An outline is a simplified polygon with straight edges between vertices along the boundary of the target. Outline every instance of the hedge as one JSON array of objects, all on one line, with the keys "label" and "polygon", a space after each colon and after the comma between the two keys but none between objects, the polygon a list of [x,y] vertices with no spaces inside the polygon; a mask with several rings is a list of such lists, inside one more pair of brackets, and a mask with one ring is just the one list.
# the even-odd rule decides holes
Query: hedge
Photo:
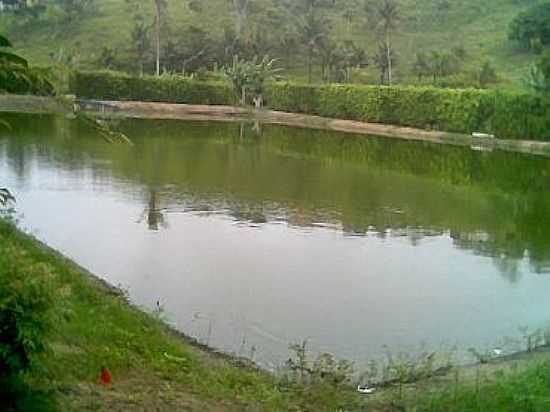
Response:
[{"label": "hedge", "polygon": [[[471,89],[458,90],[429,87],[397,87],[353,85],[307,85],[291,83],[275,83],[268,86],[265,96],[266,105],[274,110],[318,115],[328,117],[380,123],[461,133],[484,132],[495,134],[498,138],[511,139],[550,140],[550,99],[530,94]],[[152,101],[195,104],[235,104],[236,98],[229,83],[196,81],[175,76],[138,78],[113,72],[79,72],[74,74],[71,82],[73,91],[80,98]]]},{"label": "hedge", "polygon": [[135,100],[153,102],[223,105],[234,104],[235,100],[233,90],[230,85],[222,82],[208,82],[193,80],[172,75],[158,77],[152,76],[136,77],[109,71],[102,72],[79,72],[73,73],[70,83],[70,89],[77,97],[82,98],[110,100]]}]

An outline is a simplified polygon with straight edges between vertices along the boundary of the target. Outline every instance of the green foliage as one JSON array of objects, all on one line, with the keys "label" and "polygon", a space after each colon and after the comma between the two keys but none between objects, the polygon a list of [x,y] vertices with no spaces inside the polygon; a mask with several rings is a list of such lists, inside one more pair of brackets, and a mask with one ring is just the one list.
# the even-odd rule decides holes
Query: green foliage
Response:
[{"label": "green foliage", "polygon": [[336,360],[331,354],[325,353],[319,354],[315,360],[309,359],[307,348],[307,340],[299,344],[292,344],[289,348],[293,356],[288,359],[286,366],[289,372],[289,377],[291,381],[303,384],[315,384],[327,382],[332,385],[341,386],[350,383],[353,375],[353,363],[343,360]]},{"label": "green foliage", "polygon": [[526,48],[537,51],[542,46],[550,45],[550,3],[544,3],[533,6],[528,10],[519,14],[511,23],[509,31],[509,39],[518,41]]},{"label": "green foliage", "polygon": [[[26,406],[32,410],[47,410],[47,399],[38,398],[30,393],[22,378],[23,373],[33,369],[39,357],[47,348],[47,340],[60,316],[62,294],[58,287],[58,279],[54,269],[48,264],[34,261],[30,255],[16,246],[6,242],[6,238],[10,237],[15,228],[10,224],[0,221],[0,384],[2,388],[3,410],[25,410]],[[11,195],[6,191],[9,200]]]},{"label": "green foliage", "polygon": [[[40,357],[41,364],[48,373],[47,379],[40,379],[41,371],[33,368],[28,374],[30,390],[48,387],[59,402],[58,410],[82,410],[83,406],[102,404],[105,400],[99,390],[81,391],[81,387],[93,387],[98,380],[102,367],[107,366],[113,375],[115,383],[108,392],[114,396],[108,405],[117,410],[133,410],[137,406],[161,406],[168,410],[183,410],[192,402],[209,410],[213,408],[239,410],[256,409],[258,405],[267,410],[322,410],[328,405],[335,405],[334,410],[347,398],[358,400],[352,389],[347,391],[315,386],[303,395],[301,387],[285,386],[273,375],[229,361],[194,347],[168,328],[159,320],[128,304],[124,296],[92,279],[90,275],[20,232],[11,224],[0,220],[0,281],[4,282],[7,268],[15,267],[13,290],[19,285],[24,286],[26,296],[45,300],[39,292],[46,292],[50,301],[49,284],[57,284],[57,277],[62,288],[55,296],[56,300],[63,299],[70,315],[70,321],[57,323],[55,333],[51,333],[52,349]],[[23,411],[41,412],[48,406],[47,399],[33,399],[19,390],[17,402],[5,404],[6,386],[1,386],[1,412]],[[35,311],[25,313],[26,318],[35,322],[45,317],[36,303],[32,307]],[[131,396],[142,391],[150,402]],[[132,381],[132,389],[123,383]],[[5,284],[0,283],[0,291]]]},{"label": "green foliage", "polygon": [[34,356],[45,350],[45,337],[53,325],[53,318],[56,299],[55,274],[48,265],[35,264],[23,253],[13,248],[3,248],[0,258],[0,277],[1,281],[0,296],[0,377],[6,378],[29,368]]},{"label": "green foliage", "polygon": [[56,0],[56,1],[64,14],[64,18],[66,23],[73,23],[84,16],[88,12],[92,10],[95,6],[95,0]]},{"label": "green foliage", "polygon": [[274,80],[281,69],[274,67],[276,61],[270,58],[266,55],[260,60],[256,57],[250,61],[244,61],[235,56],[233,61],[233,65],[225,69],[225,73],[227,77],[233,85],[236,96],[240,96],[242,105],[246,105],[246,101],[247,94],[251,94],[256,106],[262,106],[263,102],[263,95],[265,91],[265,83],[270,80]]},{"label": "green foliage", "polygon": [[[499,138],[512,139],[550,140],[550,102],[542,96],[518,93],[470,89],[457,90],[428,87],[401,87],[342,85],[324,85],[318,86],[280,82],[267,84],[264,96],[266,104],[271,109],[291,112],[311,114],[329,117],[463,133],[484,132],[495,134]],[[198,104],[232,104],[236,101],[233,89],[229,84],[221,82],[206,82],[193,80],[179,76],[151,77],[136,78],[112,72],[78,72],[73,79],[73,91],[78,97],[111,100],[135,100]]]},{"label": "green foliage", "polygon": [[160,77],[149,76],[135,77],[115,72],[103,71],[105,72],[75,72],[71,80],[71,89],[78,97],[111,100],[135,100],[195,104],[231,104],[235,102],[233,90],[228,84],[221,82],[203,82],[191,79],[187,77],[174,75],[164,75]]},{"label": "green foliage", "polygon": [[4,188],[0,188],[0,207],[4,207],[8,205],[11,202],[15,202],[15,199],[8,189]]},{"label": "green foliage", "polygon": [[430,87],[395,87],[344,85],[311,86],[279,83],[270,87],[266,96],[267,105],[276,110],[314,114],[329,117],[398,125],[465,133],[483,131],[495,134],[498,138],[545,140],[550,139],[550,103],[542,98],[526,94],[506,93],[469,89],[462,90],[442,89]]},{"label": "green foliage", "polygon": [[[306,0],[250,0],[241,17],[245,27],[241,37],[236,31],[236,0],[210,0],[207,5],[197,1],[167,0],[169,12],[163,20],[161,43],[161,70],[181,72],[181,64],[175,65],[168,61],[169,42],[175,43],[178,54],[186,54],[185,60],[202,51],[202,46],[194,53],[187,53],[186,49],[195,41],[189,38],[188,29],[194,27],[208,34],[208,48],[192,64],[203,64],[211,71],[214,60],[219,67],[231,64],[232,56],[236,54],[247,60],[256,55],[268,55],[281,59],[290,70],[290,79],[304,80],[310,43],[306,39],[315,40],[311,60],[313,81],[322,81],[320,47],[326,43],[338,44],[351,39],[372,57],[376,54],[382,29],[378,9],[383,0],[327,0],[310,2]],[[395,79],[400,83],[411,83],[415,80],[411,70],[415,54],[426,48],[442,50],[462,44],[471,52],[464,66],[470,70],[478,69],[486,58],[494,61],[502,75],[504,85],[520,86],[521,76],[528,71],[528,58],[522,51],[511,51],[503,38],[513,17],[527,5],[536,4],[535,0],[490,0],[483,2],[472,0],[453,2],[446,0],[399,0],[399,30],[391,34],[391,51],[400,58],[396,63]],[[135,43],[129,41],[133,28],[133,15],[141,14],[148,27],[155,22],[153,0],[94,0],[92,6],[81,6],[85,0],[34,0],[25,3],[39,4],[42,11],[34,16],[5,10],[0,20],[0,32],[6,32],[20,44],[26,56],[35,63],[46,66],[52,64],[52,53],[63,51],[78,55],[78,63],[81,69],[105,69],[99,57],[104,47],[114,50],[117,56],[115,69],[138,73],[140,60],[134,53]],[[374,83],[378,81],[378,70],[361,70],[353,81]],[[155,57],[149,40],[144,71],[153,74]],[[313,30],[305,37],[302,32],[309,17],[310,5],[314,6]],[[68,18],[64,6],[77,10],[74,18]],[[195,68],[190,65],[185,72],[195,72]],[[24,9],[37,11],[39,7],[28,7]]]},{"label": "green foliage", "polygon": [[545,95],[550,96],[550,51],[548,51],[537,59],[536,63],[531,66],[530,72],[526,79],[526,84],[532,89],[536,92]]},{"label": "green foliage", "polygon": [[481,88],[484,88],[491,84],[497,83],[499,79],[497,72],[490,62],[485,62],[479,71],[479,84]]},{"label": "green foliage", "polygon": [[12,45],[10,41],[4,36],[0,35],[0,92],[14,93],[53,94],[54,90],[53,86],[45,75],[43,71],[29,67],[27,60],[19,56],[11,51]]}]

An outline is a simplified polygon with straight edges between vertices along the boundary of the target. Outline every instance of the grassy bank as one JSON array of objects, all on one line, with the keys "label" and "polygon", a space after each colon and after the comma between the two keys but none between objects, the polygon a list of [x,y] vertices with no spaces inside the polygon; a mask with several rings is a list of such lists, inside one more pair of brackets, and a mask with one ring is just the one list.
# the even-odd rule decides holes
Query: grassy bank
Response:
[{"label": "grassy bank", "polygon": [[[461,133],[484,132],[495,134],[497,138],[550,141],[550,101],[540,96],[525,93],[503,92],[469,89],[463,90],[441,89],[430,87],[399,87],[344,85],[327,85],[317,86],[289,83],[273,83],[266,88],[265,101],[270,109],[296,113],[312,114],[326,117]],[[232,105],[237,100],[228,83],[198,81],[176,76],[156,77],[135,77],[114,72],[76,72],[72,78],[71,90],[80,98],[111,100],[129,100],[172,103]]]},{"label": "grassy bank", "polygon": [[[358,395],[345,377],[332,373],[338,365],[331,365],[329,357],[310,365],[299,361],[294,363],[296,379],[268,374],[233,358],[217,354],[196,345],[165,326],[157,316],[147,314],[128,304],[125,297],[76,265],[17,229],[12,224],[0,219],[1,288],[3,292],[15,278],[20,279],[13,289],[22,294],[36,280],[46,276],[49,290],[54,290],[55,325],[46,333],[47,351],[31,358],[31,368],[22,376],[27,388],[22,391],[24,402],[11,410],[114,411],[234,410],[313,411],[548,411],[550,383],[550,361],[547,349],[524,354],[501,361],[452,370],[442,376],[431,376],[431,363],[429,355],[420,360],[409,357],[395,358],[389,370],[397,379],[393,385],[378,390],[374,396]],[[101,371],[104,366],[108,367],[114,378],[109,386],[100,382]],[[22,272],[23,277],[13,276],[13,271]]]},{"label": "grassy bank", "polygon": [[[273,376],[229,358],[199,348],[167,328],[160,320],[129,305],[123,295],[113,290],[78,267],[17,230],[14,226],[0,219],[0,254],[26,270],[25,276],[31,282],[45,271],[53,276],[49,282],[55,285],[55,305],[59,316],[54,328],[47,333],[48,351],[32,359],[32,368],[26,373],[24,378],[32,393],[39,395],[41,405],[46,397],[54,402],[56,410],[70,411],[95,410],[167,410],[333,410],[340,406],[354,405],[358,399],[352,391],[339,389],[326,385],[308,389],[283,384]],[[103,365],[110,369],[114,382],[108,387],[99,383]],[[10,278],[10,265],[4,265],[0,271],[4,289]],[[22,410],[35,410],[36,404],[27,409],[28,405]],[[18,290],[23,290],[27,285],[19,285]]]}]

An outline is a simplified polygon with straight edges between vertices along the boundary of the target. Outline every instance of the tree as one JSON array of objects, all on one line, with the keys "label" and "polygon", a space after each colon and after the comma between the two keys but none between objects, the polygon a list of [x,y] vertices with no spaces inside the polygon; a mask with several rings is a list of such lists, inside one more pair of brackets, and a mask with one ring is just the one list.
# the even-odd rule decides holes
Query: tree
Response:
[{"label": "tree", "polygon": [[478,75],[479,84],[481,88],[486,88],[489,84],[493,84],[498,82],[498,77],[497,73],[495,69],[490,62],[486,61],[483,65],[479,71],[479,77]]},{"label": "tree", "polygon": [[72,23],[81,17],[84,13],[92,8],[95,4],[95,0],[57,0],[65,14],[65,20],[68,24]]},{"label": "tree", "polygon": [[353,22],[357,16],[359,5],[357,4],[357,0],[348,0],[343,11],[341,15],[345,22],[347,27],[347,35],[348,39],[352,39],[352,34]]},{"label": "tree", "polygon": [[389,66],[394,67],[396,63],[396,58],[394,50],[388,48],[388,44],[385,42],[380,42],[377,53],[374,56],[374,64],[379,68],[380,72],[380,83],[385,85],[387,78],[388,80]]},{"label": "tree", "polygon": [[228,0],[232,4],[235,15],[235,32],[238,37],[241,38],[244,36],[244,32],[245,26],[248,18],[249,6],[252,0]]},{"label": "tree", "polygon": [[426,77],[431,77],[433,82],[436,83],[439,79],[459,73],[462,68],[463,60],[467,54],[463,48],[453,48],[451,52],[445,51],[434,50],[429,53],[420,52],[416,55],[416,59],[413,66],[413,73],[417,76],[419,81]]},{"label": "tree", "polygon": [[509,39],[517,41],[527,49],[532,50],[537,47],[537,44],[544,46],[550,45],[550,3],[546,2],[532,7],[526,11],[519,14],[512,22],[509,29]]},{"label": "tree", "polygon": [[365,65],[367,60],[365,51],[357,46],[353,41],[349,40],[341,43],[335,43],[328,41],[322,43],[319,50],[321,56],[323,80],[330,82],[351,82],[353,68]]},{"label": "tree", "polygon": [[108,69],[112,69],[115,67],[116,63],[116,53],[114,49],[107,47],[103,47],[103,48],[100,55],[98,59],[98,63],[103,67],[107,68]]},{"label": "tree", "polygon": [[312,83],[313,59],[315,52],[323,41],[328,37],[329,24],[328,20],[322,17],[318,16],[314,8],[312,6],[301,22],[299,29],[301,39],[306,48],[306,68],[308,75],[308,82]]},{"label": "tree", "polygon": [[195,73],[213,63],[213,53],[211,53],[213,41],[208,37],[208,33],[199,27],[191,26],[181,33],[181,37],[186,40],[179,42],[169,40],[164,49],[164,66],[170,71],[182,71],[188,73]]},{"label": "tree", "polygon": [[150,42],[149,33],[150,27],[146,25],[144,21],[142,16],[136,15],[134,18],[135,22],[131,34],[132,50],[136,54],[139,65],[139,72],[142,77],[144,70],[144,64],[145,56],[150,46]]},{"label": "tree", "polygon": [[535,64],[531,66],[529,74],[525,80],[527,85],[533,90],[538,93],[543,95],[550,96],[550,51],[546,51],[540,58],[538,58]]},{"label": "tree", "polygon": [[164,18],[164,13],[167,7],[167,0],[154,0],[155,12],[155,32],[156,62],[156,75],[159,76],[160,74],[160,64],[161,42],[161,30]]},{"label": "tree", "polygon": [[263,98],[265,83],[270,80],[276,79],[281,69],[275,67],[276,59],[270,59],[267,55],[260,60],[256,57],[250,61],[241,60],[235,55],[232,66],[224,68],[225,73],[232,83],[236,94],[240,96],[241,105],[245,105],[247,101],[247,93],[251,94],[252,100],[257,108],[263,106]]},{"label": "tree", "polygon": [[393,32],[396,28],[400,19],[399,6],[396,0],[383,0],[382,4],[377,9],[380,20],[379,24],[381,25],[384,35],[386,59],[387,75],[388,83],[391,87],[393,81],[392,36]]},{"label": "tree", "polygon": [[427,54],[421,51],[416,54],[415,58],[415,62],[414,62],[412,71],[417,77],[420,82],[424,78],[432,75],[432,69],[430,60]]}]

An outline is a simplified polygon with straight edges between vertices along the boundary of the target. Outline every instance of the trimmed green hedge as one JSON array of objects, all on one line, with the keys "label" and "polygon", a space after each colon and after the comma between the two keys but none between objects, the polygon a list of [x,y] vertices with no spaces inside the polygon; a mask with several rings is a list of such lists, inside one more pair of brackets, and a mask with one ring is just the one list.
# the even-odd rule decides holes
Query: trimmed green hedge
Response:
[{"label": "trimmed green hedge", "polygon": [[[328,117],[389,124],[462,133],[481,132],[494,133],[498,138],[513,139],[550,140],[550,99],[528,94],[471,89],[458,90],[429,87],[397,87],[350,85],[306,85],[290,83],[273,83],[267,89],[265,100],[268,107],[275,110],[318,115]],[[236,99],[229,83],[196,81],[174,76],[137,78],[112,72],[78,72],[72,78],[72,88],[77,97],[99,99],[152,101],[197,104],[234,104]]]},{"label": "trimmed green hedge", "polygon": [[177,103],[223,105],[235,103],[233,91],[229,84],[218,82],[207,82],[192,80],[172,75],[157,77],[153,76],[133,77],[115,72],[77,72],[72,75],[70,88],[75,95],[80,98],[111,100],[132,100]]}]

